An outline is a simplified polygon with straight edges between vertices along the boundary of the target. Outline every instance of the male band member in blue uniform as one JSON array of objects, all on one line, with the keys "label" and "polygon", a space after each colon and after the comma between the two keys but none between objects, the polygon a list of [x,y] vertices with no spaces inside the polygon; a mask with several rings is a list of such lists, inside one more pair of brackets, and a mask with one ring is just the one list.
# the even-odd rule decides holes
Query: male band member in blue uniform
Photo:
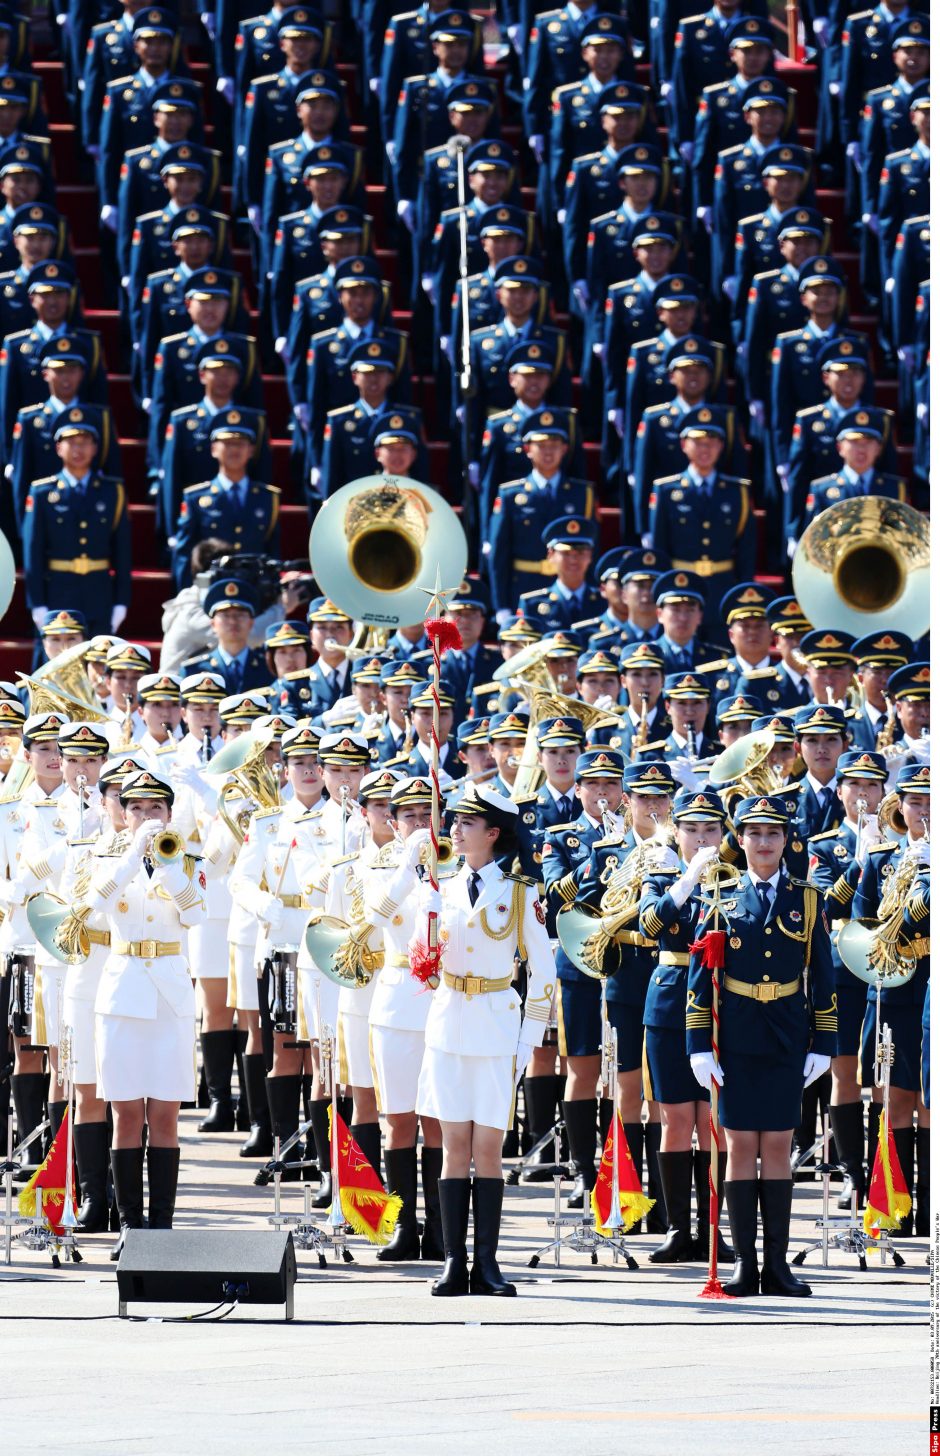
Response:
[{"label": "male band member in blue uniform", "polygon": [[[393,168],[404,171],[404,196],[417,196],[416,175],[423,151],[446,143],[449,131],[448,104],[453,87],[472,80],[487,85],[484,77],[467,70],[477,25],[466,11],[452,10],[443,12],[431,25],[431,45],[436,67],[430,72],[406,77],[398,94],[392,135],[386,137],[386,150]],[[498,136],[499,122],[494,110],[489,123],[489,134]]]},{"label": "male band member in blue uniform", "polygon": [[[796,711],[794,718],[795,741],[797,748],[808,768],[796,789],[797,810],[794,827],[803,841],[840,824],[844,817],[844,808],[837,795],[837,765],[840,756],[849,746],[845,714],[841,708],[812,703]],[[839,649],[821,647],[807,649],[815,654],[836,654]]]},{"label": "male band member in blue uniform", "polygon": [[268,686],[272,678],[263,649],[248,646],[254,619],[257,615],[257,598],[247,582],[227,577],[213,583],[206,594],[203,607],[219,644],[210,654],[186,664],[189,675],[208,673],[218,674],[224,680],[226,696]]},{"label": "male band member in blue uniform", "polygon": [[[555,350],[547,345],[534,346],[522,341],[510,350],[504,362],[508,383],[515,400],[511,408],[497,411],[488,417],[482,439],[478,482],[481,496],[480,513],[483,520],[489,519],[497,487],[523,475],[526,460],[521,437],[525,426],[542,408],[551,384],[555,363]],[[552,405],[555,416],[568,421],[568,451],[563,467],[576,477],[583,477],[585,472],[581,435],[577,410]],[[476,462],[471,462],[471,480],[476,466]]]},{"label": "male band member in blue uniform", "polygon": [[208,481],[184,489],[173,545],[173,571],[178,591],[190,583],[192,549],[198,541],[211,537],[233,543],[237,552],[262,553],[278,558],[280,554],[280,488],[251,479],[247,473],[257,445],[253,428],[248,421],[226,422],[216,422],[210,436],[210,452],[218,467],[216,475]]},{"label": "male band member in blue uniform", "polygon": [[853,892],[844,877],[856,861],[860,863],[881,835],[877,817],[888,775],[883,754],[853,748],[840,756],[836,769],[837,793],[846,813],[841,824],[809,839],[809,876],[826,896],[832,935],[838,1009],[837,1045],[831,1068],[832,1080],[829,1114],[838,1159],[843,1168],[843,1184],[838,1206],[849,1209],[854,1192],[860,1207],[865,1198],[865,1137],[861,1091],[857,1076],[866,1001],[866,985],[846,968],[837,952],[838,933],[847,922]]},{"label": "male band member in blue uniform", "polygon": [[544,409],[531,415],[522,432],[523,450],[531,465],[527,476],[500,486],[493,502],[489,537],[482,550],[498,620],[510,612],[523,594],[534,589],[548,564],[540,557],[544,529],[564,515],[592,518],[594,513],[594,491],[589,482],[571,478],[562,466],[569,447],[570,422],[567,410]]},{"label": "male band member in blue uniform", "polygon": [[811,481],[802,526],[803,530],[823,511],[836,504],[861,497],[872,496],[905,502],[907,498],[907,484],[901,477],[877,469],[883,453],[886,433],[885,412],[872,406],[848,412],[842,419],[836,437],[836,451],[843,463],[836,473]]},{"label": "male band member in blue uniform", "polygon": [[857,715],[853,721],[853,749],[882,752],[901,735],[896,713],[887,700],[886,689],[889,679],[896,670],[906,667],[914,658],[914,644],[905,633],[891,631],[870,633],[853,643],[851,650],[857,664],[857,673],[862,698]]},{"label": "male band member in blue uniform", "polygon": [[654,639],[654,645],[663,659],[666,671],[670,673],[689,670],[720,656],[720,648],[701,640],[698,635],[704,616],[705,585],[693,572],[670,570],[657,575],[653,590],[660,631]]},{"label": "male band member in blue uniform", "polygon": [[[929,1186],[930,1182],[929,1115],[921,1099],[920,1059],[922,1016],[930,972],[929,918],[930,914],[930,766],[914,763],[901,767],[895,787],[905,831],[898,842],[882,843],[872,848],[862,868],[851,904],[851,917],[873,924],[891,890],[892,879],[905,855],[912,872],[910,885],[897,908],[903,912],[897,954],[915,962],[913,974],[901,984],[880,991],[880,1017],[891,1026],[894,1049],[888,1111],[903,1175],[917,1210],[902,1221],[896,1237],[923,1236],[929,1234]],[[872,1086],[876,1059],[878,1000],[876,988],[869,985],[862,1037],[860,1079],[863,1085]],[[915,1139],[918,1166],[915,1191]]]},{"label": "male band member in blue uniform", "polygon": [[[218,215],[197,204],[176,215],[169,225],[171,257],[166,266],[148,276],[139,295],[128,298],[127,312],[133,347],[131,371],[134,387],[141,400],[152,397],[154,360],[161,339],[172,335],[187,325],[186,289],[193,274],[212,267],[219,258],[219,246],[227,238],[227,227],[220,232]],[[248,324],[240,278],[233,284],[230,294],[229,327],[242,331]]]},{"label": "male band member in blue uniform", "polygon": [[[735,1270],[723,1289],[740,1298],[761,1293],[796,1298],[812,1293],[809,1286],[793,1277],[786,1262],[793,1188],[789,1160],[793,1130],[799,1120],[802,1090],[826,1072],[837,1047],[836,992],[827,918],[821,894],[805,881],[792,879],[783,864],[788,814],[780,799],[762,796],[742,799],[735,813],[735,827],[747,866],[734,890],[722,892],[721,928],[724,932],[724,968],[721,973],[720,1024],[717,1061],[712,1049],[712,971],[701,948],[691,950],[688,981],[687,1048],[695,1078],[708,1091],[714,1078],[719,1087],[719,1118],[727,1139],[729,1160],[725,1194],[736,1255]],[[703,906],[696,932],[697,942],[714,926],[715,914]],[[763,1262],[759,1271],[756,1250],[758,1204],[763,1226]]]},{"label": "male band member in blue uniform", "polygon": [[603,599],[597,589],[586,582],[598,536],[596,525],[585,517],[562,516],[543,529],[542,538],[547,554],[545,575],[555,575],[552,585],[521,595],[517,610],[539,621],[545,631],[569,631],[574,623],[596,616],[603,607]]},{"label": "male band member in blue uniform", "polygon": [[613,14],[600,13],[588,18],[582,26],[579,38],[586,75],[559,87],[552,94],[548,164],[540,168],[538,200],[540,214],[551,229],[563,205],[566,176],[575,157],[595,150],[604,141],[600,109],[604,92],[614,80],[633,81],[634,65],[631,44],[625,20]]},{"label": "male band member in blue uniform", "polygon": [[[29,274],[33,267],[54,257],[61,258],[68,256],[68,225],[55,208],[46,203],[34,202],[15,208],[9,220],[9,237],[18,261],[15,267],[0,274],[0,331],[5,335],[29,326],[32,316],[27,288]],[[77,300],[72,315],[76,324],[82,324],[81,300]],[[0,213],[0,236],[7,232],[7,218]]]},{"label": "male band member in blue uniform", "polygon": [[[148,34],[146,48],[135,26],[137,15],[144,7],[133,0],[124,0],[125,7],[122,16],[93,26],[80,58],[82,70],[81,90],[80,127],[83,144],[94,158],[99,154],[99,137],[107,88],[112,81],[138,73],[145,56],[163,56],[162,36]],[[181,39],[177,29],[171,40],[167,63],[175,78],[188,75],[187,63],[181,52]],[[154,96],[179,82],[175,79],[152,89],[149,104],[154,105]],[[188,99],[192,97],[195,111],[195,87],[185,92]],[[168,27],[174,20],[167,15]]]},{"label": "male band member in blue uniform", "polygon": [[930,664],[924,661],[913,661],[893,672],[887,682],[885,691],[896,712],[899,731],[896,741],[904,748],[906,756],[900,760],[902,764],[919,763],[929,760],[930,697]]},{"label": "male band member in blue uniform", "polygon": [[[607,391],[608,419],[625,440],[636,436],[643,410],[670,400],[673,390],[668,375],[668,359],[671,351],[681,340],[686,353],[699,353],[698,340],[702,337],[695,283],[686,275],[673,275],[657,284],[653,296],[659,330],[653,337],[635,342],[630,350],[624,380],[615,380]],[[710,396],[720,403],[726,398],[725,373],[725,351],[722,343],[710,341],[712,358]],[[609,431],[608,447],[617,437]],[[680,288],[676,289],[674,281],[676,276],[681,278]]]},{"label": "male band member in blue uniform", "polygon": [[124,484],[120,480],[100,474],[92,466],[99,448],[99,433],[90,420],[71,421],[65,417],[55,430],[56,448],[61,464],[57,475],[33,482],[24,506],[23,549],[27,604],[37,628],[42,626],[48,613],[68,604],[84,613],[91,634],[117,631],[126,616],[131,594],[131,539]]},{"label": "male band member in blue uniform", "polygon": [[[414,10],[391,15],[383,35],[375,34],[363,36],[364,49],[376,51],[378,63],[367,69],[370,88],[377,97],[383,140],[386,144],[394,139],[397,105],[406,78],[431,73],[436,54],[433,48],[432,37],[442,13],[451,9],[440,0],[431,0]],[[479,69],[482,40],[482,26],[478,17],[468,16],[472,29],[467,56],[471,69]],[[380,31],[380,20],[376,15],[372,31]],[[463,29],[462,20],[454,22],[459,29]]]},{"label": "male band member in blue uniform", "polygon": [[752,579],[756,565],[756,529],[748,480],[721,474],[716,467],[725,447],[725,425],[706,406],[688,413],[679,438],[689,463],[682,474],[655,481],[650,510],[651,545],[671,558],[673,569],[694,573],[705,582],[705,631],[715,630],[719,626],[718,604],[735,580]]},{"label": "male band member in blue uniform", "polygon": [[734,691],[754,695],[761,700],[765,713],[774,714],[808,703],[811,697],[810,687],[805,675],[805,665],[799,654],[800,640],[812,629],[794,596],[784,596],[770,602],[765,610],[772,635],[771,650],[779,654],[780,660],[777,664],[743,673],[734,685]]},{"label": "male band member in blue uniform", "polygon": [[173,233],[177,220],[195,221],[190,209],[199,208],[198,220],[212,224],[214,245],[210,262],[222,267],[232,267],[228,219],[220,212],[211,210],[205,200],[206,168],[195,160],[192,147],[186,146],[167,150],[160,165],[165,190],[162,207],[136,217],[127,237],[126,246],[121,248],[118,258],[123,285],[139,293],[150,274],[171,266],[174,256]]},{"label": "male band member in blue uniform", "polygon": [[[667,736],[647,743],[636,755],[638,763],[660,760],[670,764],[684,763],[692,771],[692,767],[698,760],[710,757],[719,751],[721,745],[704,733],[710,712],[710,685],[706,675],[686,671],[666,675],[663,692],[664,726],[671,725]],[[689,773],[684,768],[681,774],[684,783],[689,777]]]},{"label": "male band member in blue uniform", "polygon": [[731,331],[738,345],[738,374],[742,381],[747,405],[755,420],[756,434],[759,438],[769,411],[772,348],[778,335],[802,327],[805,315],[798,288],[799,270],[808,259],[826,251],[828,244],[828,222],[814,209],[800,207],[787,210],[776,225],[777,255],[767,267],[751,275],[753,265],[746,257],[741,233],[736,236],[735,261],[737,284]]},{"label": "male band member in blue uniform", "polygon": [[773,70],[774,52],[773,34],[767,22],[753,15],[732,24],[727,33],[729,57],[735,72],[732,78],[706,86],[700,95],[695,118],[691,162],[693,216],[700,222],[705,221],[706,211],[712,204],[715,169],[720,152],[747,141],[748,129],[743,116],[743,99],[750,84]]}]

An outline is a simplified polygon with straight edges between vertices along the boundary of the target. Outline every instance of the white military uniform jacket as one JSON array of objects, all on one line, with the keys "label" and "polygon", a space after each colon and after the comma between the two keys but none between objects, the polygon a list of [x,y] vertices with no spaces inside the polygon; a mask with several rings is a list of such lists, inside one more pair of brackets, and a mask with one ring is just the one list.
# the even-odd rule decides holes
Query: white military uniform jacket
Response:
[{"label": "white military uniform jacket", "polygon": [[[348,855],[334,864],[330,871],[325,897],[325,910],[327,914],[350,922],[354,896],[363,894],[363,882],[381,854],[381,849],[370,838],[359,852]],[[342,1016],[368,1018],[378,979],[374,974],[367,985],[359,988],[342,987],[339,994],[339,1010]]]},{"label": "white military uniform jacket", "polygon": [[68,830],[56,806],[64,791],[61,785],[47,797],[35,782],[28,786],[21,797],[0,807],[0,877],[15,883],[4,898],[8,907],[0,927],[0,955],[9,955],[18,947],[34,947],[34,938],[26,917],[25,898],[17,879],[28,827],[31,854],[51,848],[57,838],[64,840]]},{"label": "white military uniform jacket", "polygon": [[370,1025],[407,1031],[424,1032],[433,996],[411,975],[408,948],[418,922],[418,910],[422,897],[422,886],[413,868],[407,863],[400,865],[393,862],[387,868],[382,864],[369,870],[363,877],[364,909],[366,919],[382,931],[384,946],[384,964],[373,980],[375,987],[369,1013]]},{"label": "white military uniform jacket", "polygon": [[[292,799],[279,809],[252,816],[244,845],[238,857],[231,879],[231,892],[234,901],[247,908],[256,919],[256,964],[261,964],[277,948],[299,949],[311,909],[322,904],[322,898],[311,900],[312,888],[305,870],[319,859],[314,838],[312,817],[298,799]],[[279,884],[283,913],[274,920],[272,929],[266,919]]]}]

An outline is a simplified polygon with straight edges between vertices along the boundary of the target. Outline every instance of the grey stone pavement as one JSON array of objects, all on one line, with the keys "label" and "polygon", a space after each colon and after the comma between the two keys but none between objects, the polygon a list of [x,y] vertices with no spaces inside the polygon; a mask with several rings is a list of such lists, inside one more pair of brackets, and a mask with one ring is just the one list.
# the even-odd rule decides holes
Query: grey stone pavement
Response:
[{"label": "grey stone pavement", "polygon": [[[785,1449],[794,1456],[862,1450],[899,1456],[926,1449],[928,1406],[928,1274],[924,1239],[901,1242],[905,1268],[871,1258],[864,1272],[847,1255],[833,1254],[828,1271],[812,1255],[803,1270],[815,1289],[811,1300],[702,1301],[702,1267],[655,1268],[645,1261],[655,1240],[644,1235],[629,1240],[639,1269],[566,1251],[560,1271],[549,1262],[529,1270],[528,1255],[546,1239],[552,1185],[507,1190],[500,1264],[519,1286],[516,1300],[431,1300],[428,1265],[381,1266],[363,1239],[350,1240],[356,1262],[319,1268],[314,1253],[299,1251],[294,1322],[288,1325],[277,1307],[246,1307],[220,1323],[167,1322],[199,1306],[131,1305],[132,1321],[119,1321],[110,1235],[82,1240],[83,1264],[54,1270],[47,1255],[15,1248],[12,1269],[0,1266],[0,1430],[5,1451],[37,1450],[70,1456],[218,1456],[249,1452],[434,1453],[541,1453],[688,1452],[740,1456]],[[237,1160],[238,1135],[197,1139],[194,1113],[186,1113],[178,1226],[260,1229],[273,1206],[271,1194],[248,1186],[256,1164]],[[798,1185],[791,1253],[808,1241],[821,1203],[819,1185]],[[301,1193],[285,1188],[285,1210],[300,1212]]]}]

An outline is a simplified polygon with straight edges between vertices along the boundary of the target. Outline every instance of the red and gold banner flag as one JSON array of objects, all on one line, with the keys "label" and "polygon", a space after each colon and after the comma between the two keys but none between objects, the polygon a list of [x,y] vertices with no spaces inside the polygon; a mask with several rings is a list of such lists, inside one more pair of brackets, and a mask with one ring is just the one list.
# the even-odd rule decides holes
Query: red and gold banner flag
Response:
[{"label": "red and gold banner flag", "polygon": [[380,1179],[341,1116],[337,1113],[337,1133],[335,1144],[332,1135],[333,1110],[330,1106],[331,1154],[332,1174],[338,1185],[342,1212],[347,1222],[355,1232],[364,1235],[371,1243],[383,1245],[388,1242],[395,1227],[402,1207],[402,1198],[387,1193]]},{"label": "red and gold banner flag", "polygon": [[18,1211],[25,1217],[34,1218],[36,1210],[37,1190],[41,1190],[42,1210],[51,1230],[57,1234],[62,1232],[60,1220],[65,1206],[66,1172],[71,1180],[70,1191],[74,1206],[75,1197],[74,1168],[67,1168],[68,1132],[70,1111],[68,1108],[47,1156],[18,1196]]},{"label": "red and gold banner flag", "polygon": [[595,1229],[602,1235],[608,1236],[614,1231],[604,1227],[612,1209],[614,1136],[617,1136],[619,1200],[624,1229],[631,1229],[654,1205],[654,1201],[645,1196],[626,1139],[618,1110],[613,1117],[605,1145],[596,1183],[591,1195],[591,1205],[595,1219]]},{"label": "red and gold banner flag", "polygon": [[882,1231],[897,1230],[901,1220],[911,1212],[912,1202],[899,1161],[892,1129],[884,1107],[880,1116],[877,1149],[871,1171],[867,1205],[863,1220],[865,1231],[872,1239],[877,1239]]}]

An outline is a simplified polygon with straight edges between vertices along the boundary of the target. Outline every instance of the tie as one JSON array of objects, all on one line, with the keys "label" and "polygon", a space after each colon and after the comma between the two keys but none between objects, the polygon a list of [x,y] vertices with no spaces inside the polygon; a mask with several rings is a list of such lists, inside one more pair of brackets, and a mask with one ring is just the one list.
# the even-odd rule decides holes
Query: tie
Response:
[{"label": "tie", "polygon": [[761,910],[763,922],[766,922],[770,911],[771,896],[772,888],[769,883],[760,881],[755,885],[761,901]]},{"label": "tie", "polygon": [[471,908],[476,905],[480,892],[480,882],[481,878],[478,872],[474,871],[471,876],[468,885],[468,892]]},{"label": "tie", "polygon": [[801,703],[805,704],[810,701],[809,684],[802,678],[797,688],[798,695]]},{"label": "tie", "polygon": [[824,787],[818,794],[818,801],[824,818],[828,813],[832,805],[834,795],[832,789],[828,787]]},{"label": "tie", "polygon": [[561,822],[565,822],[570,818],[571,810],[571,800],[567,795],[563,795],[558,801],[557,807],[558,811],[561,816]]}]

